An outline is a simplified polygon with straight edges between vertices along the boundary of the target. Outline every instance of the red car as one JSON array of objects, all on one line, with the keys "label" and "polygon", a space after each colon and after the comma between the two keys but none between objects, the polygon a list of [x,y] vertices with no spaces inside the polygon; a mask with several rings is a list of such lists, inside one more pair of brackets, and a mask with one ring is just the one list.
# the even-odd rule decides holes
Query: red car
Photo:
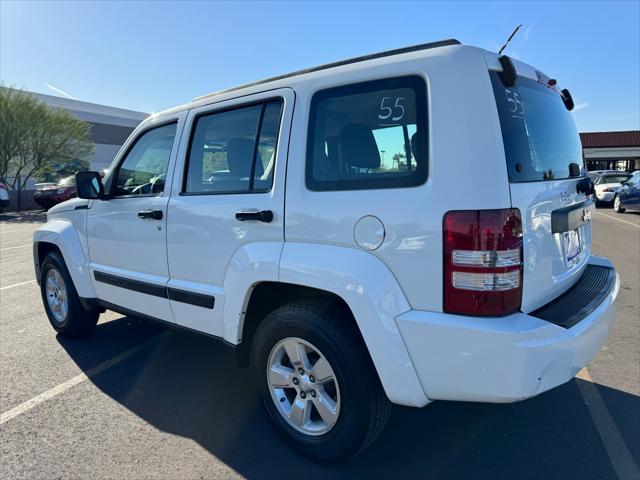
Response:
[{"label": "red car", "polygon": [[76,185],[75,176],[70,176],[65,178],[55,185],[42,188],[36,191],[34,195],[34,201],[45,210],[47,210],[57,204],[65,201],[76,196]]}]

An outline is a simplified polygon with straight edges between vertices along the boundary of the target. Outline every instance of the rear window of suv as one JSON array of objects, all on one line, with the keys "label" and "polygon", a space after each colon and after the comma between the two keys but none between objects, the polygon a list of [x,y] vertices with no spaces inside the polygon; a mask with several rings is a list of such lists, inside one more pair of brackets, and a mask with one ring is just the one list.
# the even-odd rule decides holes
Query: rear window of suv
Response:
[{"label": "rear window of suv", "polygon": [[571,114],[564,105],[559,92],[535,80],[524,77],[518,77],[515,86],[506,88],[502,83],[496,71],[490,73],[500,120],[510,183],[553,180],[569,178],[569,165],[576,162],[584,173],[581,142]]},{"label": "rear window of suv", "polygon": [[632,176],[628,174],[624,175],[604,175],[600,176],[598,180],[594,183],[597,184],[602,184],[621,183],[631,177]]},{"label": "rear window of suv", "polygon": [[307,150],[306,177],[307,187],[312,190],[349,190],[406,187],[420,185],[427,180],[427,114],[426,85],[423,79],[415,75],[360,83],[323,90],[314,94],[311,104]]}]

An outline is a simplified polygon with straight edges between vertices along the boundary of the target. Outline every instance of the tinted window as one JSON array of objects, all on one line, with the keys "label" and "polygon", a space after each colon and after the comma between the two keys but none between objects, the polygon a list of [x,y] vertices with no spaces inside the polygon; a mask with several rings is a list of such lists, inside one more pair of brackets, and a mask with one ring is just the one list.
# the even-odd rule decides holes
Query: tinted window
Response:
[{"label": "tinted window", "polygon": [[197,118],[189,152],[185,189],[186,193],[226,193],[259,192],[269,191],[272,184],[282,102],[278,100],[262,104],[258,104],[201,116]]},{"label": "tinted window", "polygon": [[569,178],[569,163],[575,163],[583,167],[582,146],[571,113],[566,109],[560,95],[556,90],[529,78],[518,77],[514,87],[505,88],[495,71],[490,73],[501,125],[510,182],[538,181]]},{"label": "tinted window", "polygon": [[256,165],[256,170],[254,178],[254,190],[261,191],[265,191],[270,189],[272,185],[275,162],[277,141],[279,130],[281,114],[281,102],[271,102],[265,106],[264,115],[260,132],[257,152]]},{"label": "tinted window", "polygon": [[311,190],[339,190],[405,187],[419,185],[427,180],[427,128],[426,87],[422,78],[413,76],[362,83],[320,91],[312,97],[307,149],[306,183]]},{"label": "tinted window", "polygon": [[632,177],[627,180],[627,184],[630,186],[634,187],[638,185],[639,182],[640,184],[640,173],[634,173]]},{"label": "tinted window", "polygon": [[133,146],[128,152],[124,161],[119,168],[115,179],[113,195],[140,195],[147,194],[156,195],[163,192],[171,152],[176,132],[176,122],[147,131],[138,138]]}]

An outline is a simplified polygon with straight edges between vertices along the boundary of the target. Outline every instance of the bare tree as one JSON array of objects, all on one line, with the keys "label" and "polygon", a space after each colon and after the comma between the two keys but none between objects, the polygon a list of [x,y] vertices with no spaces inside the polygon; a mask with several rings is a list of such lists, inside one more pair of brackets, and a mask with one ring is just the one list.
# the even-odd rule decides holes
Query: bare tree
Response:
[{"label": "bare tree", "polygon": [[24,189],[29,179],[35,175],[49,173],[55,168],[73,161],[85,162],[92,153],[94,148],[90,134],[90,125],[63,109],[49,107],[32,95],[20,90],[0,86],[0,178],[7,182],[12,189],[19,190]]}]

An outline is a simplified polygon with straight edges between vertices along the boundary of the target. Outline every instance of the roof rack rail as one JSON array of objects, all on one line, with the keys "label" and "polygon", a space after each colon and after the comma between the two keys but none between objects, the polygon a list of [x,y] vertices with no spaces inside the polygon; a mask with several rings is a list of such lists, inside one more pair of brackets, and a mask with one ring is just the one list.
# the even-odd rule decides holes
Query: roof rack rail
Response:
[{"label": "roof rack rail", "polygon": [[202,100],[212,96],[266,83],[313,72],[346,65],[365,61],[380,58],[418,51],[441,47],[462,44],[456,39],[447,39],[445,40],[427,43],[406,47],[370,54],[330,63],[285,74],[249,83],[212,93],[196,97],[192,101]]}]

